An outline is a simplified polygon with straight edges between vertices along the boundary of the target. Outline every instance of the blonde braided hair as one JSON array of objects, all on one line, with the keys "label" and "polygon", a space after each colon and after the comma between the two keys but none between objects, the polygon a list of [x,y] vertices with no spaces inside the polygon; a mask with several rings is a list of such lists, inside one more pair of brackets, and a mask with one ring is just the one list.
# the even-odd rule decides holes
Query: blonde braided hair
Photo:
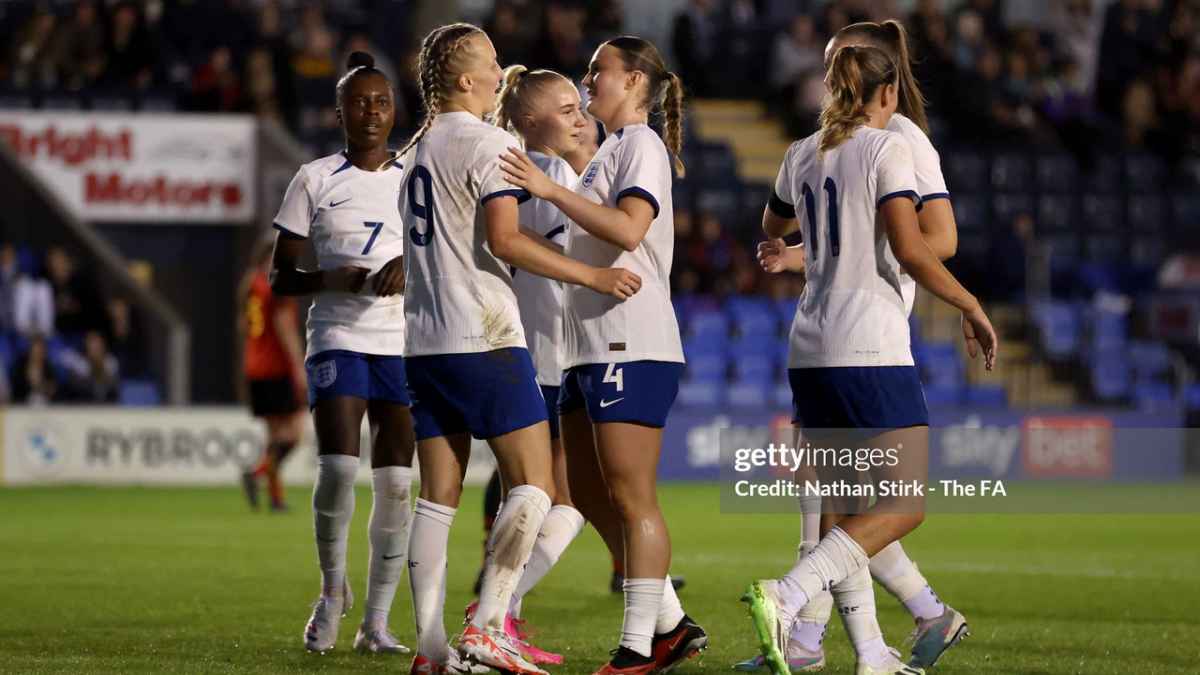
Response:
[{"label": "blonde braided hair", "polygon": [[440,113],[448,92],[461,71],[461,63],[455,63],[458,53],[467,40],[477,34],[484,34],[483,30],[469,23],[456,23],[439,27],[428,34],[423,40],[417,66],[421,97],[425,108],[425,114],[421,125],[401,151],[402,155],[415,145],[430,128],[435,117]]}]

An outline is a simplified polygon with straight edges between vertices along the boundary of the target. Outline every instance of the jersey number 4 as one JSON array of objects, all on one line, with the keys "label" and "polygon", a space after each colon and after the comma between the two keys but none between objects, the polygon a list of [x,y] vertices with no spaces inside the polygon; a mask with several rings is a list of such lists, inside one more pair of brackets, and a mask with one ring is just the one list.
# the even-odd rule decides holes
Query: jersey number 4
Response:
[{"label": "jersey number 4", "polygon": [[[425,231],[421,231],[415,222],[408,232],[413,245],[426,246],[433,240],[435,229],[435,214],[436,210],[434,205],[431,173],[426,167],[418,165],[413,169],[407,185],[407,197],[410,211],[414,217],[426,221]],[[423,198],[423,204],[418,201],[418,192]]]},{"label": "jersey number 4", "polygon": [[[824,184],[827,200],[827,211],[829,231],[829,244],[831,257],[838,257],[840,253],[840,241],[837,187],[832,178],[826,177]],[[809,226],[809,235],[805,243],[809,246],[814,259],[818,252],[816,213],[816,201],[814,193],[807,183],[803,183],[802,189]]]}]

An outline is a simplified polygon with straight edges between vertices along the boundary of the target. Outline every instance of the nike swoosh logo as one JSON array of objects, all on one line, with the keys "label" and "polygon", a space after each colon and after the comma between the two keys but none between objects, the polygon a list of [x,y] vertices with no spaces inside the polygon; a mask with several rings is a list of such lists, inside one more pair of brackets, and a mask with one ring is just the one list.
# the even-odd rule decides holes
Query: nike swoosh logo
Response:
[{"label": "nike swoosh logo", "polygon": [[385,560],[391,560],[402,557],[406,554],[404,553],[400,553],[402,554],[397,554],[389,556],[390,555],[384,555],[381,557]]},{"label": "nike swoosh logo", "polygon": [[335,202],[331,201],[329,208],[335,208],[340,205],[350,201],[351,198],[347,198],[339,202]]},{"label": "nike swoosh logo", "polygon": [[601,400],[600,405],[601,408],[606,408],[619,402],[625,398],[621,397],[610,401]]}]

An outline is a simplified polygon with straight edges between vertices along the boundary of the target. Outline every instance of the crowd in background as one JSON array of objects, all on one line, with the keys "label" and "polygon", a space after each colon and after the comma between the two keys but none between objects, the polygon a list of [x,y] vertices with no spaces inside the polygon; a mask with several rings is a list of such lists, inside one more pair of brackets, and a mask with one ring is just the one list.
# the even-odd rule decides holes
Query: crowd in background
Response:
[{"label": "crowd in background", "polygon": [[72,254],[55,245],[43,252],[19,247],[7,242],[0,245],[0,402],[37,404],[51,402],[104,403],[117,402],[121,375],[137,375],[144,370],[145,345],[129,302],[120,296],[104,296],[88,272],[78,267]]}]

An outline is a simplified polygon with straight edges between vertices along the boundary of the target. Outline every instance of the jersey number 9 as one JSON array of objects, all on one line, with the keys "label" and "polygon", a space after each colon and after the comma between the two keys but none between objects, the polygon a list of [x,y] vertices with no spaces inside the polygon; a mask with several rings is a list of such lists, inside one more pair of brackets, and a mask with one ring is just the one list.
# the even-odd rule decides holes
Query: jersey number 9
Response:
[{"label": "jersey number 9", "polygon": [[[434,236],[435,220],[435,208],[433,198],[432,177],[427,168],[419,165],[414,168],[407,185],[407,195],[410,211],[414,217],[424,220],[427,224],[424,231],[420,231],[415,223],[409,229],[409,236],[414,245],[421,246],[427,246],[432,240]],[[418,189],[423,193],[424,204],[418,202]],[[420,187],[416,184],[420,181]]]}]

